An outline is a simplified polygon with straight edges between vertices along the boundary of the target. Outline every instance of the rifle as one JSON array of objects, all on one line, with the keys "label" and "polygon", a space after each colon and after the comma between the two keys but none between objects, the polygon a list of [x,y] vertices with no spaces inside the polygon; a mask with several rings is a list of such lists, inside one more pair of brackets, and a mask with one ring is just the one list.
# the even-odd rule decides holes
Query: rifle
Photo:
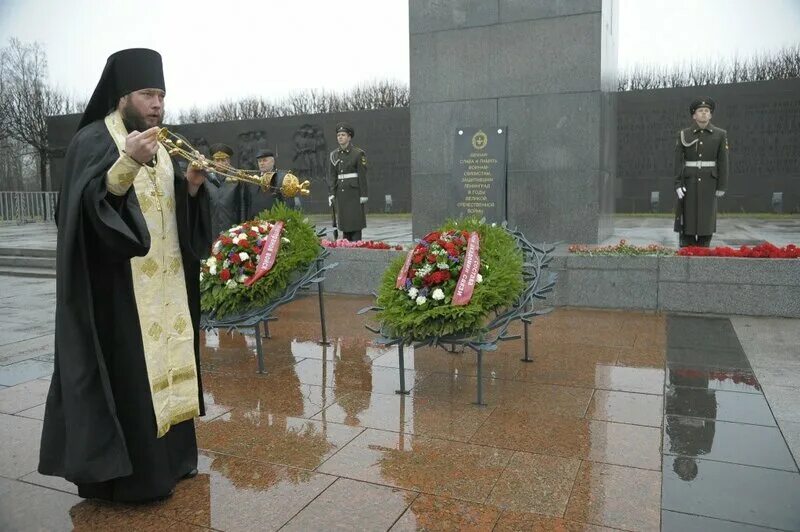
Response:
[{"label": "rifle", "polygon": [[336,213],[335,200],[331,203],[331,208],[332,222],[334,241],[338,240],[338,236],[337,219]]}]

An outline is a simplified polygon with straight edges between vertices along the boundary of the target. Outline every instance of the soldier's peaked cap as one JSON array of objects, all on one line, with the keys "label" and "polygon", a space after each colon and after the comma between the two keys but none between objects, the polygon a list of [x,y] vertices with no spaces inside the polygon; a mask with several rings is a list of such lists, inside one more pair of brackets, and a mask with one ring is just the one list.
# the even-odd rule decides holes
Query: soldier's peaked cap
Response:
[{"label": "soldier's peaked cap", "polygon": [[692,101],[689,108],[690,112],[690,115],[693,115],[698,108],[705,107],[709,109],[713,113],[715,109],[715,104],[714,100],[708,97],[702,97]]},{"label": "soldier's peaked cap", "polygon": [[229,146],[223,143],[217,143],[210,146],[210,151],[213,156],[219,153],[225,154],[229,157],[233,157],[233,149]]},{"label": "soldier's peaked cap", "polygon": [[354,137],[355,133],[354,129],[349,123],[343,122],[341,122],[336,125],[336,133],[342,132],[342,131],[346,132],[352,137]]}]

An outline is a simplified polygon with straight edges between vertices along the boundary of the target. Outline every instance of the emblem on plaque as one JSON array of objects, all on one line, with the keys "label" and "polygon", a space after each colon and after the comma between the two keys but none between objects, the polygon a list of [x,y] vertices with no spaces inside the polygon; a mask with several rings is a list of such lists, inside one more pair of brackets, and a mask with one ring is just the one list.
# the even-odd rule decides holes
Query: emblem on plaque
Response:
[{"label": "emblem on plaque", "polygon": [[478,130],[472,137],[472,146],[477,150],[482,150],[486,148],[488,142],[488,138],[486,134],[482,130]]}]

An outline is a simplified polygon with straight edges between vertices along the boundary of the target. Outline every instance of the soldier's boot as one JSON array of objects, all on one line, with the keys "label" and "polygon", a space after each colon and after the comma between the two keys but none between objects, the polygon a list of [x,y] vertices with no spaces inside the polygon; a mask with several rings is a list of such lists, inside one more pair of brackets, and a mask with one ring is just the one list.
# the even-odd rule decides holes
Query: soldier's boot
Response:
[{"label": "soldier's boot", "polygon": [[346,232],[344,232],[344,238],[348,240],[349,241],[360,241],[362,237],[362,232],[363,231],[359,230],[358,231]]},{"label": "soldier's boot", "polygon": [[691,246],[696,246],[697,244],[696,235],[690,235],[683,233],[679,233],[679,245],[681,248]]},{"label": "soldier's boot", "polygon": [[698,235],[697,238],[697,246],[704,247],[710,247],[711,240],[713,235]]}]

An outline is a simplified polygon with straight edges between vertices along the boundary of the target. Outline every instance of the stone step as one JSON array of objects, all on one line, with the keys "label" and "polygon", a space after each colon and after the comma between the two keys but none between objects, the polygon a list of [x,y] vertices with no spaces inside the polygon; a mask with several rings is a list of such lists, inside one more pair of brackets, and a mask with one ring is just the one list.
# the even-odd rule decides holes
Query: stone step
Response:
[{"label": "stone step", "polygon": [[56,272],[54,269],[36,268],[23,268],[0,266],[0,276],[22,277],[33,278],[56,278]]},{"label": "stone step", "polygon": [[55,257],[26,256],[4,256],[0,253],[0,267],[42,269],[48,269],[55,270],[56,266],[56,261]]},{"label": "stone step", "polygon": [[56,248],[36,248],[14,247],[4,247],[0,246],[0,256],[16,256],[39,257],[45,257],[56,258]]}]

